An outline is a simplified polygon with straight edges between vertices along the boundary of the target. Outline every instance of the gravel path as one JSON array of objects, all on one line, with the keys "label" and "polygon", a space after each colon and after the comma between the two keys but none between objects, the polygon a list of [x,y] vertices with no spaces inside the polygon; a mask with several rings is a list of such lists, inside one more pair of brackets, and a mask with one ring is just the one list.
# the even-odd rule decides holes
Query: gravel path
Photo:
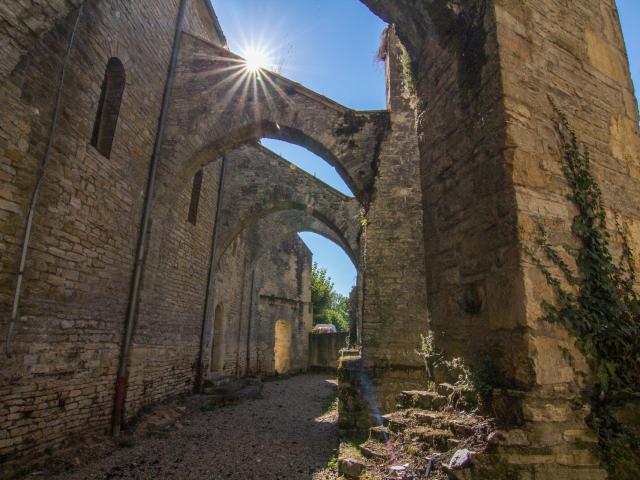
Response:
[{"label": "gravel path", "polygon": [[260,398],[242,401],[238,404],[209,411],[194,411],[181,420],[182,428],[173,430],[164,438],[143,437],[135,439],[131,448],[118,448],[106,457],[53,478],[60,480],[109,479],[300,479],[326,480],[337,478],[335,474],[326,468],[328,460],[335,454],[337,446],[336,428],[337,416],[335,410],[326,412],[331,397],[335,395],[335,381],[327,379],[327,375],[299,375],[286,380],[267,382]]}]

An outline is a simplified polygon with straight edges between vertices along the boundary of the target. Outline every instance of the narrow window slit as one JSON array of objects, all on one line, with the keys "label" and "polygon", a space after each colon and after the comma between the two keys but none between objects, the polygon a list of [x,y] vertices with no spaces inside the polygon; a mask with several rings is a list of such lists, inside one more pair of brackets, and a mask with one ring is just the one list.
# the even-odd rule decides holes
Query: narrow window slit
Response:
[{"label": "narrow window slit", "polygon": [[113,57],[108,61],[102,86],[102,90],[99,102],[92,136],[91,143],[103,156],[110,158],[113,143],[123,94],[126,82],[124,66],[118,58]]},{"label": "narrow window slit", "polygon": [[194,176],[192,189],[191,196],[190,206],[188,216],[188,221],[196,226],[198,209],[199,204],[201,187],[203,175],[202,169],[199,169]]}]

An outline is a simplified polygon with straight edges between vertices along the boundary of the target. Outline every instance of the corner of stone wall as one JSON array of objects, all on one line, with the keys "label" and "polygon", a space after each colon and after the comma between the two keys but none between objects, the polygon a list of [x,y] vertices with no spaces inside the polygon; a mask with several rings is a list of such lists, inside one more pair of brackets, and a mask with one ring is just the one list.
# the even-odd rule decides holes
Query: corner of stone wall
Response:
[{"label": "corner of stone wall", "polygon": [[373,423],[372,418],[373,413],[365,392],[372,392],[370,369],[365,368],[361,356],[340,358],[337,377],[338,381],[338,428],[339,436],[343,438],[350,438],[363,435]]}]

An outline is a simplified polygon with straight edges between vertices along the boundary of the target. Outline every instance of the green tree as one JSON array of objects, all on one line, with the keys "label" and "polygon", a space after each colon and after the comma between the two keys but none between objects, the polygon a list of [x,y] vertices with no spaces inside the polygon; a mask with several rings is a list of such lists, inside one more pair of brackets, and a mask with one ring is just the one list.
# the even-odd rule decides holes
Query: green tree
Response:
[{"label": "green tree", "polygon": [[327,323],[333,324],[339,332],[345,332],[349,331],[350,325],[349,302],[348,298],[336,293],[333,304],[327,312]]},{"label": "green tree", "polygon": [[334,284],[324,268],[320,268],[315,261],[312,267],[311,289],[311,293],[313,308],[313,320],[314,324],[323,323],[333,324],[338,331],[348,331],[350,322],[348,298],[341,295],[334,290]]}]

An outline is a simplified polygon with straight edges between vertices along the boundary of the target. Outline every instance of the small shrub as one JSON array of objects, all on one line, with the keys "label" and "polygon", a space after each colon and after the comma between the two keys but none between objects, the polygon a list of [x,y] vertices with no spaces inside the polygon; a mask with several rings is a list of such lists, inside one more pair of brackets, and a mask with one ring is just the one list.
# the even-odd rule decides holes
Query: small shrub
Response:
[{"label": "small shrub", "polygon": [[460,396],[468,399],[473,397],[470,392],[477,394],[483,400],[488,400],[492,392],[499,384],[499,377],[495,363],[492,356],[488,354],[477,355],[467,366],[462,358],[458,357],[447,359],[444,353],[434,345],[434,338],[432,333],[421,336],[421,343],[419,349],[415,352],[424,360],[428,378],[432,388],[438,380],[435,373],[436,369],[443,371],[446,381],[452,384],[459,392]]}]

